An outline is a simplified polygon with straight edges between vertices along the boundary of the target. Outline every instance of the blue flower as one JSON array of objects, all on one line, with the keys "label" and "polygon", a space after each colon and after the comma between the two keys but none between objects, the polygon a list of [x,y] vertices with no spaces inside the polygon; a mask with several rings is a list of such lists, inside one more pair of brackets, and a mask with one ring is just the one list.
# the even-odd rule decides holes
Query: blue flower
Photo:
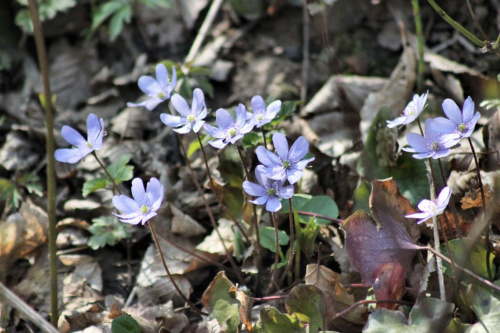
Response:
[{"label": "blue flower", "polygon": [[244,104],[240,104],[235,108],[236,118],[236,122],[229,113],[229,112],[223,109],[218,109],[216,112],[216,121],[219,128],[206,124],[204,126],[205,130],[208,134],[217,139],[209,142],[213,147],[220,149],[225,147],[229,143],[234,144],[237,140],[241,139],[244,135],[252,130],[254,126],[253,122],[247,120],[247,113]]},{"label": "blue flower", "polygon": [[435,159],[447,156],[450,152],[450,148],[454,146],[458,143],[458,140],[451,138],[447,138],[442,134],[439,121],[435,122],[435,119],[427,119],[425,122],[425,137],[416,133],[409,133],[407,136],[407,140],[411,148],[403,148],[404,151],[418,153],[413,155],[413,158],[422,159],[431,157]]},{"label": "blue flower", "polygon": [[158,64],[156,67],[156,80],[150,76],[141,76],[138,81],[138,86],[144,93],[150,97],[150,98],[143,102],[138,104],[128,102],[127,105],[129,107],[144,106],[151,111],[159,104],[169,98],[176,85],[177,81],[176,71],[174,66],[172,66],[172,80],[170,83],[166,67],[162,64]]},{"label": "blue flower", "polygon": [[145,192],[143,181],[139,178],[135,178],[132,182],[132,186],[131,190],[133,199],[124,195],[117,195],[113,197],[113,204],[117,210],[121,212],[121,214],[114,213],[123,223],[136,224],[142,223],[144,225],[148,220],[157,215],[156,211],[159,209],[164,198],[164,188],[157,178],[151,178],[147,185],[147,188]]},{"label": "blue flower", "polygon": [[287,179],[292,184],[296,183],[303,175],[303,170],[314,158],[302,160],[302,159],[307,153],[309,148],[309,144],[305,138],[301,136],[295,141],[289,151],[286,137],[280,133],[275,133],[272,139],[277,155],[267,150],[264,146],[260,146],[256,149],[256,153],[259,160],[265,167],[266,176],[275,180],[283,180]]},{"label": "blue flower", "polygon": [[55,160],[66,163],[76,163],[84,157],[95,150],[98,150],[102,148],[102,143],[104,132],[104,122],[102,118],[99,120],[95,114],[89,114],[87,121],[87,131],[88,133],[87,140],[77,131],[71,127],[66,125],[62,127],[61,133],[64,139],[69,143],[75,147],[73,148],[57,149],[55,152]]},{"label": "blue flower", "polygon": [[404,216],[407,218],[415,218],[422,219],[416,223],[419,224],[435,216],[437,216],[443,213],[449,202],[451,196],[452,190],[448,187],[444,187],[439,194],[436,200],[432,201],[425,199],[418,204],[418,208],[423,212],[411,214]]},{"label": "blue flower", "polygon": [[436,118],[436,121],[439,122],[439,126],[443,134],[446,134],[444,138],[455,138],[460,139],[470,137],[480,116],[479,112],[473,113],[475,112],[474,108],[475,104],[469,96],[465,101],[463,107],[463,111],[461,111],[455,102],[450,99],[445,99],[442,105],[444,111],[448,119],[441,117]]},{"label": "blue flower", "polygon": [[258,128],[270,122],[274,119],[281,108],[281,101],[279,100],[272,102],[267,108],[264,101],[261,96],[256,95],[252,98],[251,103],[253,111],[252,117],[252,121],[255,125]]},{"label": "blue flower", "polygon": [[392,128],[401,125],[407,124],[413,122],[417,118],[424,108],[425,106],[428,94],[428,90],[426,93],[421,95],[415,94],[412,101],[408,103],[401,116],[397,118],[392,121],[387,121],[387,127]]},{"label": "blue flower", "polygon": [[259,184],[256,184],[249,181],[243,181],[243,188],[246,193],[257,198],[249,201],[257,205],[261,205],[266,204],[266,210],[272,212],[276,212],[283,208],[279,198],[288,199],[292,197],[294,193],[294,189],[293,185],[283,186],[284,181],[280,180],[271,181],[267,176],[263,165],[258,165],[255,171],[256,178]]},{"label": "blue flower", "polygon": [[207,116],[207,110],[205,105],[203,92],[200,89],[196,88],[193,93],[193,97],[192,104],[190,109],[185,99],[178,94],[171,96],[171,102],[175,109],[181,116],[175,116],[163,113],[160,116],[161,121],[166,125],[170,127],[176,127],[172,129],[181,134],[186,134],[192,129],[196,134],[206,122],[202,120]]}]

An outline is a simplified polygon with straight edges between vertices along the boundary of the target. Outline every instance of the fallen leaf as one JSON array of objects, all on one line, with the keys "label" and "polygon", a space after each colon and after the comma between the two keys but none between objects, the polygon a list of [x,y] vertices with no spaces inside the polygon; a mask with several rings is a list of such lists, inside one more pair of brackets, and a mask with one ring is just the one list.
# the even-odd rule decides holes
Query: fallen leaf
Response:
[{"label": "fallen leaf", "polygon": [[255,327],[257,333],[274,333],[278,332],[295,333],[305,333],[306,330],[299,320],[287,314],[283,314],[279,312],[276,308],[270,306],[266,306],[260,310],[260,317]]},{"label": "fallen leaf", "polygon": [[325,306],[326,306],[322,291],[317,287],[313,285],[297,285],[291,290],[286,299],[285,304],[286,310],[291,316],[309,324],[309,332],[318,332],[319,328],[326,329],[326,317]]}]

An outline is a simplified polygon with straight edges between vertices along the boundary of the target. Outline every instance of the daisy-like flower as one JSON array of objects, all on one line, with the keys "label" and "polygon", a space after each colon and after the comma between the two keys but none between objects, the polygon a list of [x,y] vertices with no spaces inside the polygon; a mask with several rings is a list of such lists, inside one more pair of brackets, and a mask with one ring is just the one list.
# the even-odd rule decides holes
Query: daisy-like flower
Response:
[{"label": "daisy-like flower", "polygon": [[102,118],[99,120],[97,116],[93,114],[89,114],[87,121],[87,140],[77,131],[71,127],[66,125],[62,127],[61,133],[64,139],[69,143],[75,147],[73,148],[57,149],[55,152],[55,159],[61,162],[74,164],[81,160],[84,157],[95,150],[98,150],[102,148],[102,143],[104,131],[104,122]]},{"label": "daisy-like flower", "polygon": [[476,124],[480,117],[480,113],[474,111],[475,104],[469,96],[463,104],[463,110],[461,111],[456,103],[450,99],[445,99],[442,105],[444,112],[448,119],[441,117],[435,119],[439,122],[442,133],[446,134],[446,138],[454,138],[460,139],[470,137],[474,129]]},{"label": "daisy-like flower", "polygon": [[138,86],[144,93],[150,97],[150,98],[141,103],[137,104],[129,102],[127,104],[128,107],[144,106],[151,111],[159,104],[169,98],[176,85],[177,81],[175,66],[172,66],[172,81],[169,83],[169,76],[166,67],[162,64],[158,64],[156,67],[156,79],[150,76],[141,76],[138,81]]},{"label": "daisy-like flower", "polygon": [[122,222],[136,225],[140,223],[145,224],[148,220],[157,215],[156,211],[159,209],[164,198],[164,188],[157,178],[151,178],[147,185],[147,189],[145,191],[143,181],[139,178],[135,178],[132,182],[132,186],[131,190],[133,199],[124,195],[117,195],[113,197],[113,204],[117,210],[121,212],[121,214],[114,213]]},{"label": "daisy-like flower", "polygon": [[171,97],[171,102],[175,109],[181,116],[175,116],[163,113],[160,116],[161,121],[166,125],[170,127],[174,127],[173,130],[181,134],[186,134],[192,129],[196,134],[206,122],[202,120],[207,116],[207,110],[205,105],[203,92],[197,88],[193,92],[193,98],[191,108],[189,108],[188,104],[184,98],[177,94]]},{"label": "daisy-like flower", "polygon": [[246,193],[257,198],[249,201],[257,205],[266,205],[265,209],[270,212],[276,212],[283,208],[279,198],[288,199],[292,197],[294,193],[294,189],[293,185],[283,186],[283,180],[271,180],[266,176],[265,167],[261,165],[258,165],[255,171],[256,178],[259,184],[256,184],[249,181],[243,181],[243,188]]},{"label": "daisy-like flower", "polygon": [[269,123],[274,119],[281,108],[281,101],[279,100],[273,102],[266,108],[265,102],[261,96],[256,95],[252,98],[251,102],[253,113],[251,117],[253,122],[258,129],[265,124]]},{"label": "daisy-like flower", "polygon": [[444,187],[439,194],[437,199],[433,201],[425,199],[421,201],[418,205],[418,207],[421,213],[417,213],[411,214],[404,216],[407,218],[411,218],[422,219],[416,222],[419,224],[435,216],[437,216],[443,213],[449,202],[452,192],[449,187]]},{"label": "daisy-like flower", "polygon": [[403,148],[404,151],[414,153],[413,158],[422,159],[431,157],[435,159],[447,156],[450,152],[450,148],[456,145],[459,141],[454,138],[445,138],[441,132],[440,127],[439,129],[440,122],[434,122],[435,119],[427,119],[425,122],[425,137],[416,133],[409,133],[407,136],[407,140],[411,148]]},{"label": "daisy-like flower", "polygon": [[240,104],[235,108],[236,117],[235,121],[229,112],[221,108],[216,111],[216,120],[218,128],[205,123],[204,128],[208,134],[217,139],[208,143],[214,147],[220,149],[224,148],[229,143],[234,144],[237,140],[241,139],[244,135],[252,130],[254,126],[253,122],[247,120],[247,113],[244,104]]},{"label": "daisy-like flower", "polygon": [[301,135],[293,144],[289,150],[286,137],[280,133],[275,133],[272,139],[277,155],[269,151],[263,146],[257,147],[256,152],[258,159],[265,167],[266,176],[275,180],[283,180],[288,179],[289,183],[292,184],[296,183],[303,175],[303,170],[314,158],[302,160],[307,153],[309,148],[309,142]]},{"label": "daisy-like flower", "polygon": [[417,118],[424,108],[425,106],[428,94],[428,90],[426,93],[421,95],[415,94],[412,101],[408,103],[401,116],[397,118],[392,121],[387,121],[387,127],[392,128],[401,125],[408,124],[412,122]]}]

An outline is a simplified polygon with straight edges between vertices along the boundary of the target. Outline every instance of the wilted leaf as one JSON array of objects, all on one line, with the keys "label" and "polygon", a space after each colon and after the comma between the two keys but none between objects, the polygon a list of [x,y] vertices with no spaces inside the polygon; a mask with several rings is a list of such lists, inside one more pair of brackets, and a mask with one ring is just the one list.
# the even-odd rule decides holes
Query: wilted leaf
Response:
[{"label": "wilted leaf", "polygon": [[231,296],[236,298],[241,304],[239,311],[240,319],[246,327],[249,332],[252,328],[252,320],[251,316],[252,312],[252,306],[254,302],[254,299],[250,297],[236,286],[232,286],[229,291]]},{"label": "wilted leaf", "polygon": [[[381,264],[378,271],[381,274],[378,274],[373,286],[374,293],[377,300],[388,300],[393,299],[398,300],[402,298],[406,291],[404,284],[405,281],[406,269],[401,263],[395,261]],[[378,303],[376,307],[379,308],[385,308],[391,310],[395,309],[399,304],[394,303]]]},{"label": "wilted leaf", "polygon": [[319,328],[326,329],[326,325],[325,300],[322,291],[318,288],[312,285],[296,285],[290,292],[285,301],[285,306],[288,313],[295,318],[299,319],[300,321],[309,323],[309,332],[317,332]]},{"label": "wilted leaf", "polygon": [[453,314],[454,305],[437,299],[430,298],[426,298],[417,305],[415,305],[410,313],[409,324],[403,313],[396,311],[392,311],[385,309],[379,309],[369,316],[368,321],[363,330],[366,333],[395,333],[406,332],[410,333],[433,332],[443,332],[450,322]]},{"label": "wilted leaf", "polygon": [[300,321],[293,317],[287,314],[283,314],[279,312],[276,308],[270,306],[266,306],[260,310],[260,317],[255,327],[254,328],[257,333],[274,333],[278,332],[295,333],[307,333],[306,328],[302,325]]},{"label": "wilted leaf", "polygon": [[230,291],[235,285],[227,279],[224,272],[219,272],[204,293],[201,302],[207,309],[211,317],[217,319],[221,325],[227,325],[227,332],[237,332],[241,324],[239,313],[241,303],[234,297],[230,296]]},{"label": "wilted leaf", "polygon": [[339,274],[324,266],[319,266],[316,264],[309,264],[306,269],[305,282],[308,285],[313,285],[319,288],[324,294],[327,324],[327,329],[337,329],[343,331],[348,331],[354,325],[357,327],[364,325],[368,314],[366,306],[361,305],[343,315],[339,318],[335,318],[336,313],[343,311],[355,302],[353,295],[349,294],[347,290],[339,283]]}]

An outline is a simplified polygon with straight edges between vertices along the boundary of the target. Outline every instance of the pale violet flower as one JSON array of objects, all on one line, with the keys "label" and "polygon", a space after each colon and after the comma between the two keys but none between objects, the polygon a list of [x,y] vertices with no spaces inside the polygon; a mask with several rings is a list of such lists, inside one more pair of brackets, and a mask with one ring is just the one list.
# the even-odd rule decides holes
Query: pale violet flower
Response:
[{"label": "pale violet flower", "polygon": [[313,161],[315,157],[303,160],[309,149],[309,142],[301,135],[293,144],[289,150],[286,136],[280,133],[275,133],[272,139],[277,155],[269,151],[263,146],[257,147],[256,152],[258,159],[265,167],[266,176],[275,180],[283,180],[288,179],[289,183],[292,184],[296,183],[303,175],[303,170],[309,162]]},{"label": "pale violet flower", "polygon": [[419,224],[435,216],[442,214],[448,205],[452,192],[449,187],[444,187],[439,194],[436,200],[433,201],[425,199],[421,201],[418,205],[418,207],[421,212],[419,213],[410,214],[405,216],[407,218],[412,218],[421,219],[416,223]]},{"label": "pale violet flower", "polygon": [[408,144],[412,147],[408,148],[403,148],[403,151],[417,153],[412,156],[417,159],[422,159],[431,157],[435,159],[447,156],[451,151],[449,149],[457,144],[458,140],[447,138],[440,132],[439,126],[439,122],[434,122],[434,119],[427,119],[425,122],[425,137],[416,133],[408,133],[407,138]]},{"label": "pale violet flower", "polygon": [[135,178],[132,182],[132,186],[131,191],[133,199],[124,195],[117,195],[113,197],[113,204],[117,210],[121,212],[121,214],[114,213],[122,222],[136,225],[140,223],[145,224],[148,220],[157,215],[156,211],[160,208],[162,202],[164,197],[164,188],[157,178],[151,178],[147,185],[147,189],[145,191],[143,181],[139,178]]},{"label": "pale violet flower", "polygon": [[175,109],[181,116],[175,116],[163,113],[159,116],[161,120],[166,126],[173,127],[173,131],[183,134],[187,133],[192,129],[196,133],[200,130],[205,123],[204,119],[207,115],[207,110],[205,105],[203,92],[200,89],[196,88],[193,93],[193,97],[191,109],[185,99],[179,95],[176,94],[171,97],[171,102]]},{"label": "pale violet flower", "polygon": [[272,121],[277,115],[281,108],[281,101],[279,100],[273,102],[266,108],[265,102],[261,96],[256,95],[252,98],[251,103],[253,109],[252,120],[257,128],[259,128],[264,125]]},{"label": "pale violet flower", "polygon": [[249,181],[243,181],[243,188],[246,193],[257,198],[249,201],[257,205],[266,205],[265,210],[272,212],[277,212],[283,207],[279,199],[288,199],[292,197],[294,193],[294,189],[293,185],[283,186],[284,180],[272,180],[267,177],[265,173],[264,166],[258,165],[255,171],[256,178],[259,184],[256,184]]},{"label": "pale violet flower", "polygon": [[387,121],[387,127],[392,128],[401,125],[408,124],[412,122],[417,118],[424,108],[425,106],[428,94],[428,91],[420,96],[417,94],[414,95],[412,101],[408,103],[401,116],[397,118],[392,121]]},{"label": "pale violet flower", "polygon": [[217,139],[208,143],[214,147],[220,149],[225,147],[229,143],[233,144],[253,129],[254,125],[251,121],[247,121],[247,113],[244,104],[240,104],[235,108],[236,117],[235,121],[229,112],[221,108],[216,111],[216,120],[218,128],[205,123],[204,128],[208,134]]},{"label": "pale violet flower", "polygon": [[169,98],[177,83],[177,79],[175,66],[172,66],[172,81],[169,83],[169,76],[166,67],[162,64],[158,64],[156,67],[156,79],[150,76],[141,76],[138,81],[138,87],[150,98],[142,102],[137,104],[129,102],[127,104],[128,107],[144,106],[151,111],[159,104]]},{"label": "pale violet flower", "polygon": [[100,121],[97,116],[93,114],[89,114],[87,121],[87,140],[77,131],[71,127],[66,125],[62,127],[61,134],[67,142],[74,146],[74,148],[57,149],[54,154],[57,161],[68,163],[76,163],[93,151],[98,150],[102,148],[102,144],[104,132],[104,121],[101,117]]},{"label": "pale violet flower", "polygon": [[455,138],[459,139],[463,138],[470,137],[474,129],[476,124],[480,117],[480,113],[474,111],[475,104],[469,96],[465,101],[463,106],[463,110],[461,111],[457,104],[452,99],[445,99],[442,105],[444,113],[446,114],[447,118],[439,117],[435,120],[439,122],[439,126],[443,134],[446,134],[445,138]]}]

